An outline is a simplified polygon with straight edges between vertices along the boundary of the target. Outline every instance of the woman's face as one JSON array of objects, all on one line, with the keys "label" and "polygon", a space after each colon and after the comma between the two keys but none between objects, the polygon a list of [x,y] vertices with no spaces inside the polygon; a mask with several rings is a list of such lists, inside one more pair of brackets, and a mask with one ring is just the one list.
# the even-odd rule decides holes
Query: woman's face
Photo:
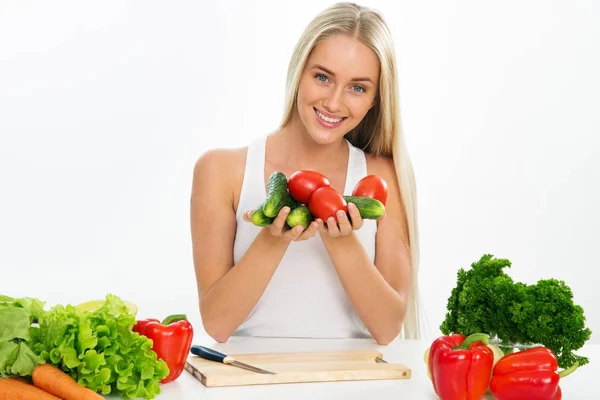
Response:
[{"label": "woman's face", "polygon": [[340,139],[358,124],[374,104],[379,82],[379,62],[375,53],[358,40],[344,35],[337,35],[320,42],[313,50],[309,57],[300,81],[297,103],[297,112],[308,133],[314,141],[320,144],[330,144]]}]

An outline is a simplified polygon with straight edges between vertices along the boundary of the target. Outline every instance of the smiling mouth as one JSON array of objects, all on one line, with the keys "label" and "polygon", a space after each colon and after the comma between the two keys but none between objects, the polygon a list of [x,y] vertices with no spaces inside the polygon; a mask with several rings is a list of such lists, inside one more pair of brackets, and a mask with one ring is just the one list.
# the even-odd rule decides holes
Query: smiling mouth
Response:
[{"label": "smiling mouth", "polygon": [[348,117],[346,117],[332,118],[325,115],[318,110],[319,109],[314,108],[315,111],[318,117],[322,120],[330,124],[336,124],[342,121]]}]

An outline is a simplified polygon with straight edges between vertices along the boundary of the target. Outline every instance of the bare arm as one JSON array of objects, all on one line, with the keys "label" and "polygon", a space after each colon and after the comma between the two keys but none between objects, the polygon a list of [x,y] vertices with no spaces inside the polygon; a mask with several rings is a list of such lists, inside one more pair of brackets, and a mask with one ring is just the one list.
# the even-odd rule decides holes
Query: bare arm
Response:
[{"label": "bare arm", "polygon": [[233,203],[233,183],[235,179],[231,166],[240,161],[230,151],[214,150],[203,155],[195,164],[191,198],[190,215],[194,265],[197,283],[201,317],[206,332],[218,342],[225,342],[241,324],[258,302],[289,245],[291,240],[302,240],[316,234],[316,227],[303,233],[296,231],[283,231],[283,223],[287,215],[282,211],[272,226],[263,228],[238,263],[233,268],[233,250],[236,228],[236,218]]},{"label": "bare arm", "polygon": [[397,337],[401,329],[406,311],[406,301],[411,282],[410,267],[410,254],[407,229],[398,186],[393,167],[390,163],[390,167],[379,168],[373,172],[385,179],[389,186],[389,190],[385,217],[378,222],[378,230],[376,238],[376,250],[375,263],[370,260],[362,245],[354,233],[333,237],[326,232],[320,234],[336,269],[341,282],[355,310],[375,340],[380,344],[387,344]]}]

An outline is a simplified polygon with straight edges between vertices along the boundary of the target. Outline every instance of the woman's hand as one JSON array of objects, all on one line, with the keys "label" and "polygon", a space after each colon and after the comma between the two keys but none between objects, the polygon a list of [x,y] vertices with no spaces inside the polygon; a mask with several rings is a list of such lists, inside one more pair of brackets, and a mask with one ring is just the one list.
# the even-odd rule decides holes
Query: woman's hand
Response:
[{"label": "woman's hand", "polygon": [[[305,230],[303,226],[299,225],[291,229],[287,226],[286,221],[290,211],[290,208],[286,206],[282,208],[274,220],[272,224],[266,227],[273,236],[277,236],[292,241],[304,241],[314,236],[318,232],[319,226],[319,222],[313,221]],[[243,217],[246,222],[252,223],[250,217],[253,211],[253,209],[244,213]]]},{"label": "woman's hand", "polygon": [[319,223],[319,231],[321,235],[326,235],[332,237],[347,236],[355,230],[360,229],[363,225],[363,220],[357,207],[352,203],[347,203],[349,219],[347,214],[341,210],[337,212],[337,218],[331,217],[325,223],[320,219],[316,219]]}]

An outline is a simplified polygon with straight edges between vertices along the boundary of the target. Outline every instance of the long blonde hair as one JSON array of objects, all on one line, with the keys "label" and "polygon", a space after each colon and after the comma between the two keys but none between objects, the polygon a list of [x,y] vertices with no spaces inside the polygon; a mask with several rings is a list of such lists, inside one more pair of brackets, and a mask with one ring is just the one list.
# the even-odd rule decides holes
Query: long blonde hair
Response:
[{"label": "long blonde hair", "polygon": [[329,7],[316,16],[305,29],[295,48],[288,68],[283,119],[280,128],[287,126],[292,120],[296,106],[299,83],[306,62],[313,48],[321,41],[329,37],[340,34],[355,37],[369,47],[377,55],[380,65],[380,84],[377,101],[358,126],[346,134],[346,138],[355,146],[377,156],[392,157],[397,175],[408,228],[411,259],[412,284],[408,299],[402,337],[406,339],[419,339],[421,335],[418,288],[419,245],[418,240],[416,190],[412,165],[402,133],[398,97],[396,59],[392,37],[385,21],[379,12],[353,3],[343,2]]}]

